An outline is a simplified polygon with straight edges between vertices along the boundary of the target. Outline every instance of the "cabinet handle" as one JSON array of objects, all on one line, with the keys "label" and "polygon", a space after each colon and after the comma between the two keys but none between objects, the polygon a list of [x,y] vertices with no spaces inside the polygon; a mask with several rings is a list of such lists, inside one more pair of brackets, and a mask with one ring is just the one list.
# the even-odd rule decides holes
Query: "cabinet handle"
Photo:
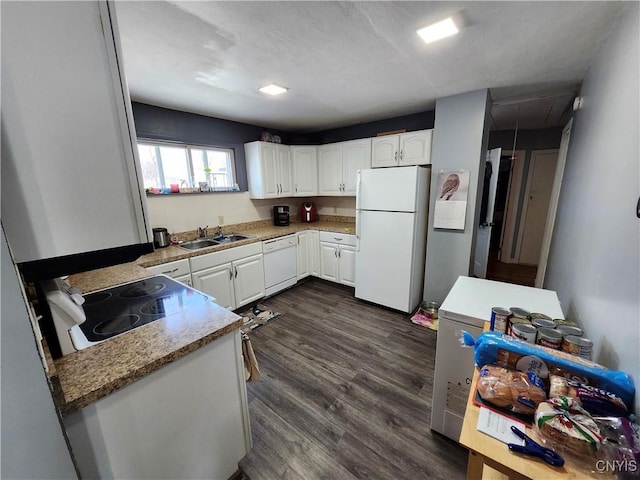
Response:
[{"label": "cabinet handle", "polygon": [[296,183],[295,188],[295,192],[297,193],[298,192],[298,188]]},{"label": "cabinet handle", "polygon": [[178,271],[178,268],[174,268],[174,269],[167,271],[160,272],[163,274],[167,274],[167,275]]},{"label": "cabinet handle", "polygon": [[403,152],[401,149],[400,154],[400,161],[404,160],[403,159]]},{"label": "cabinet handle", "polygon": [[342,241],[344,239],[340,237],[334,237],[334,240],[338,241]]},{"label": "cabinet handle", "polygon": [[341,258],[341,250],[338,250],[338,257]]},{"label": "cabinet handle", "polygon": [[338,255],[338,252],[337,254],[338,250],[336,249],[334,249],[334,255],[337,259]]},{"label": "cabinet handle", "polygon": [[234,267],[235,275],[234,274],[235,278],[237,278],[238,274],[237,267]]},{"label": "cabinet handle", "polygon": [[398,159],[398,154],[397,150],[394,154],[394,160],[397,161]]},{"label": "cabinet handle", "polygon": [[229,273],[230,277],[229,277],[231,281],[233,278],[233,272],[231,268],[229,268]]}]

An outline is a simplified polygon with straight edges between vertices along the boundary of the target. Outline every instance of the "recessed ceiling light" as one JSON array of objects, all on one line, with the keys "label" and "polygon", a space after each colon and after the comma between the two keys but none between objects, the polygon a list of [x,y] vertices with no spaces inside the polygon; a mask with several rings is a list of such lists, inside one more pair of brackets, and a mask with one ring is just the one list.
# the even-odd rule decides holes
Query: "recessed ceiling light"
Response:
[{"label": "recessed ceiling light", "polygon": [[417,30],[417,33],[421,36],[425,43],[431,43],[436,41],[458,33],[458,29],[450,16],[449,18]]},{"label": "recessed ceiling light", "polygon": [[284,93],[288,90],[288,88],[277,85],[277,84],[272,83],[267,85],[260,88],[259,90],[264,93],[270,94],[271,95],[278,95]]}]

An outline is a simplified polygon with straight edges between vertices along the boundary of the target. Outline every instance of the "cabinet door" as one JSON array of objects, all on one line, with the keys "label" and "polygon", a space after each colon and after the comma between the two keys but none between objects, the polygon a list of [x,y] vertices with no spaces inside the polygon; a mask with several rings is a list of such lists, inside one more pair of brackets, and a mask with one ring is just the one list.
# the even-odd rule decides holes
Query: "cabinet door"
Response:
[{"label": "cabinet door", "polygon": [[421,131],[407,133],[400,136],[400,147],[399,166],[412,165],[423,165],[431,163],[430,155],[431,149],[432,130],[425,130]]},{"label": "cabinet door", "polygon": [[294,196],[314,196],[318,194],[318,179],[317,156],[317,146],[292,146],[291,148],[293,171],[293,191]]},{"label": "cabinet door", "polygon": [[264,269],[263,258],[263,254],[262,253],[240,260],[232,262],[233,270],[233,280],[235,292],[236,308],[240,307],[253,301],[261,299],[265,296]]},{"label": "cabinet door", "polygon": [[192,273],[192,277],[193,287],[215,298],[217,304],[227,309],[232,310],[236,308],[235,301],[233,278],[232,276],[233,272],[231,262],[215,267]]},{"label": "cabinet door", "polygon": [[310,275],[310,266],[309,237],[309,232],[305,231],[306,232],[298,232],[297,235],[298,242],[297,249],[297,276],[298,280],[306,277]]},{"label": "cabinet door", "polygon": [[342,147],[343,173],[342,195],[356,196],[357,180],[357,171],[361,169],[366,169],[371,167],[371,138],[366,139],[343,142]]},{"label": "cabinet door", "polygon": [[391,135],[372,138],[372,156],[371,167],[373,168],[398,166],[399,144],[400,135]]},{"label": "cabinet door", "polygon": [[335,282],[339,282],[338,257],[338,246],[330,243],[320,242],[320,276],[321,278]]},{"label": "cabinet door", "polygon": [[277,159],[278,163],[277,168],[278,175],[277,176],[277,181],[278,197],[286,197],[293,196],[292,168],[291,153],[289,145],[277,145]]},{"label": "cabinet door", "polygon": [[314,276],[320,276],[320,253],[319,231],[309,231],[308,234],[309,258],[309,266],[310,274]]},{"label": "cabinet door", "polygon": [[278,173],[278,165],[279,161],[277,149],[277,145],[271,143],[265,142],[260,144],[260,160],[261,174],[263,186],[264,198],[274,198],[279,196]]},{"label": "cabinet door", "polygon": [[329,144],[318,147],[318,194],[326,196],[337,196],[342,195],[342,150],[340,144]]},{"label": "cabinet door", "polygon": [[348,246],[340,245],[338,254],[339,266],[339,282],[346,285],[355,286],[355,257],[356,247]]}]

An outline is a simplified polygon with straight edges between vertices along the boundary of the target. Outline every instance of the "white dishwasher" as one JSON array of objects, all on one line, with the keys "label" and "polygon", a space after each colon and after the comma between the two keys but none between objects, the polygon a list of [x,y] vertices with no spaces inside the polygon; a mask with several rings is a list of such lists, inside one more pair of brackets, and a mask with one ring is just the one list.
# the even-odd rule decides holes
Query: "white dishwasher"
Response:
[{"label": "white dishwasher", "polygon": [[265,296],[270,296],[284,289],[294,285],[297,281],[297,236],[293,234],[270,240],[262,241],[263,249],[264,271],[265,281]]}]

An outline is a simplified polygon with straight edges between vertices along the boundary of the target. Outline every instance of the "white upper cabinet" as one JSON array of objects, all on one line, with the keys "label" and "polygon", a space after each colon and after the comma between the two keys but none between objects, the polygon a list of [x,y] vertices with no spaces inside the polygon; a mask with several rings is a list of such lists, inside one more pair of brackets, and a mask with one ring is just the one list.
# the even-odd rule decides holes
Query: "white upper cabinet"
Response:
[{"label": "white upper cabinet", "polygon": [[256,199],[287,197],[293,196],[291,148],[287,145],[258,141],[245,144],[245,151],[250,197]]},{"label": "white upper cabinet", "polygon": [[431,148],[432,134],[433,130],[430,129],[400,134],[377,137],[372,139],[372,159],[371,164],[372,168],[414,165],[425,165],[431,163]]},{"label": "white upper cabinet", "polygon": [[291,146],[291,152],[293,167],[293,195],[304,197],[318,195],[318,180],[317,157],[317,146]]},{"label": "white upper cabinet", "polygon": [[128,90],[122,67],[122,59],[112,3],[93,1],[77,2],[2,2],[2,41],[8,48],[2,50],[2,222],[15,259],[19,263],[151,242],[151,232],[145,221],[146,199],[142,191],[142,181],[137,158],[136,136]]},{"label": "white upper cabinet", "polygon": [[355,140],[324,145],[318,147],[318,194],[326,196],[355,196],[356,192],[357,170],[371,168],[371,138]]}]

